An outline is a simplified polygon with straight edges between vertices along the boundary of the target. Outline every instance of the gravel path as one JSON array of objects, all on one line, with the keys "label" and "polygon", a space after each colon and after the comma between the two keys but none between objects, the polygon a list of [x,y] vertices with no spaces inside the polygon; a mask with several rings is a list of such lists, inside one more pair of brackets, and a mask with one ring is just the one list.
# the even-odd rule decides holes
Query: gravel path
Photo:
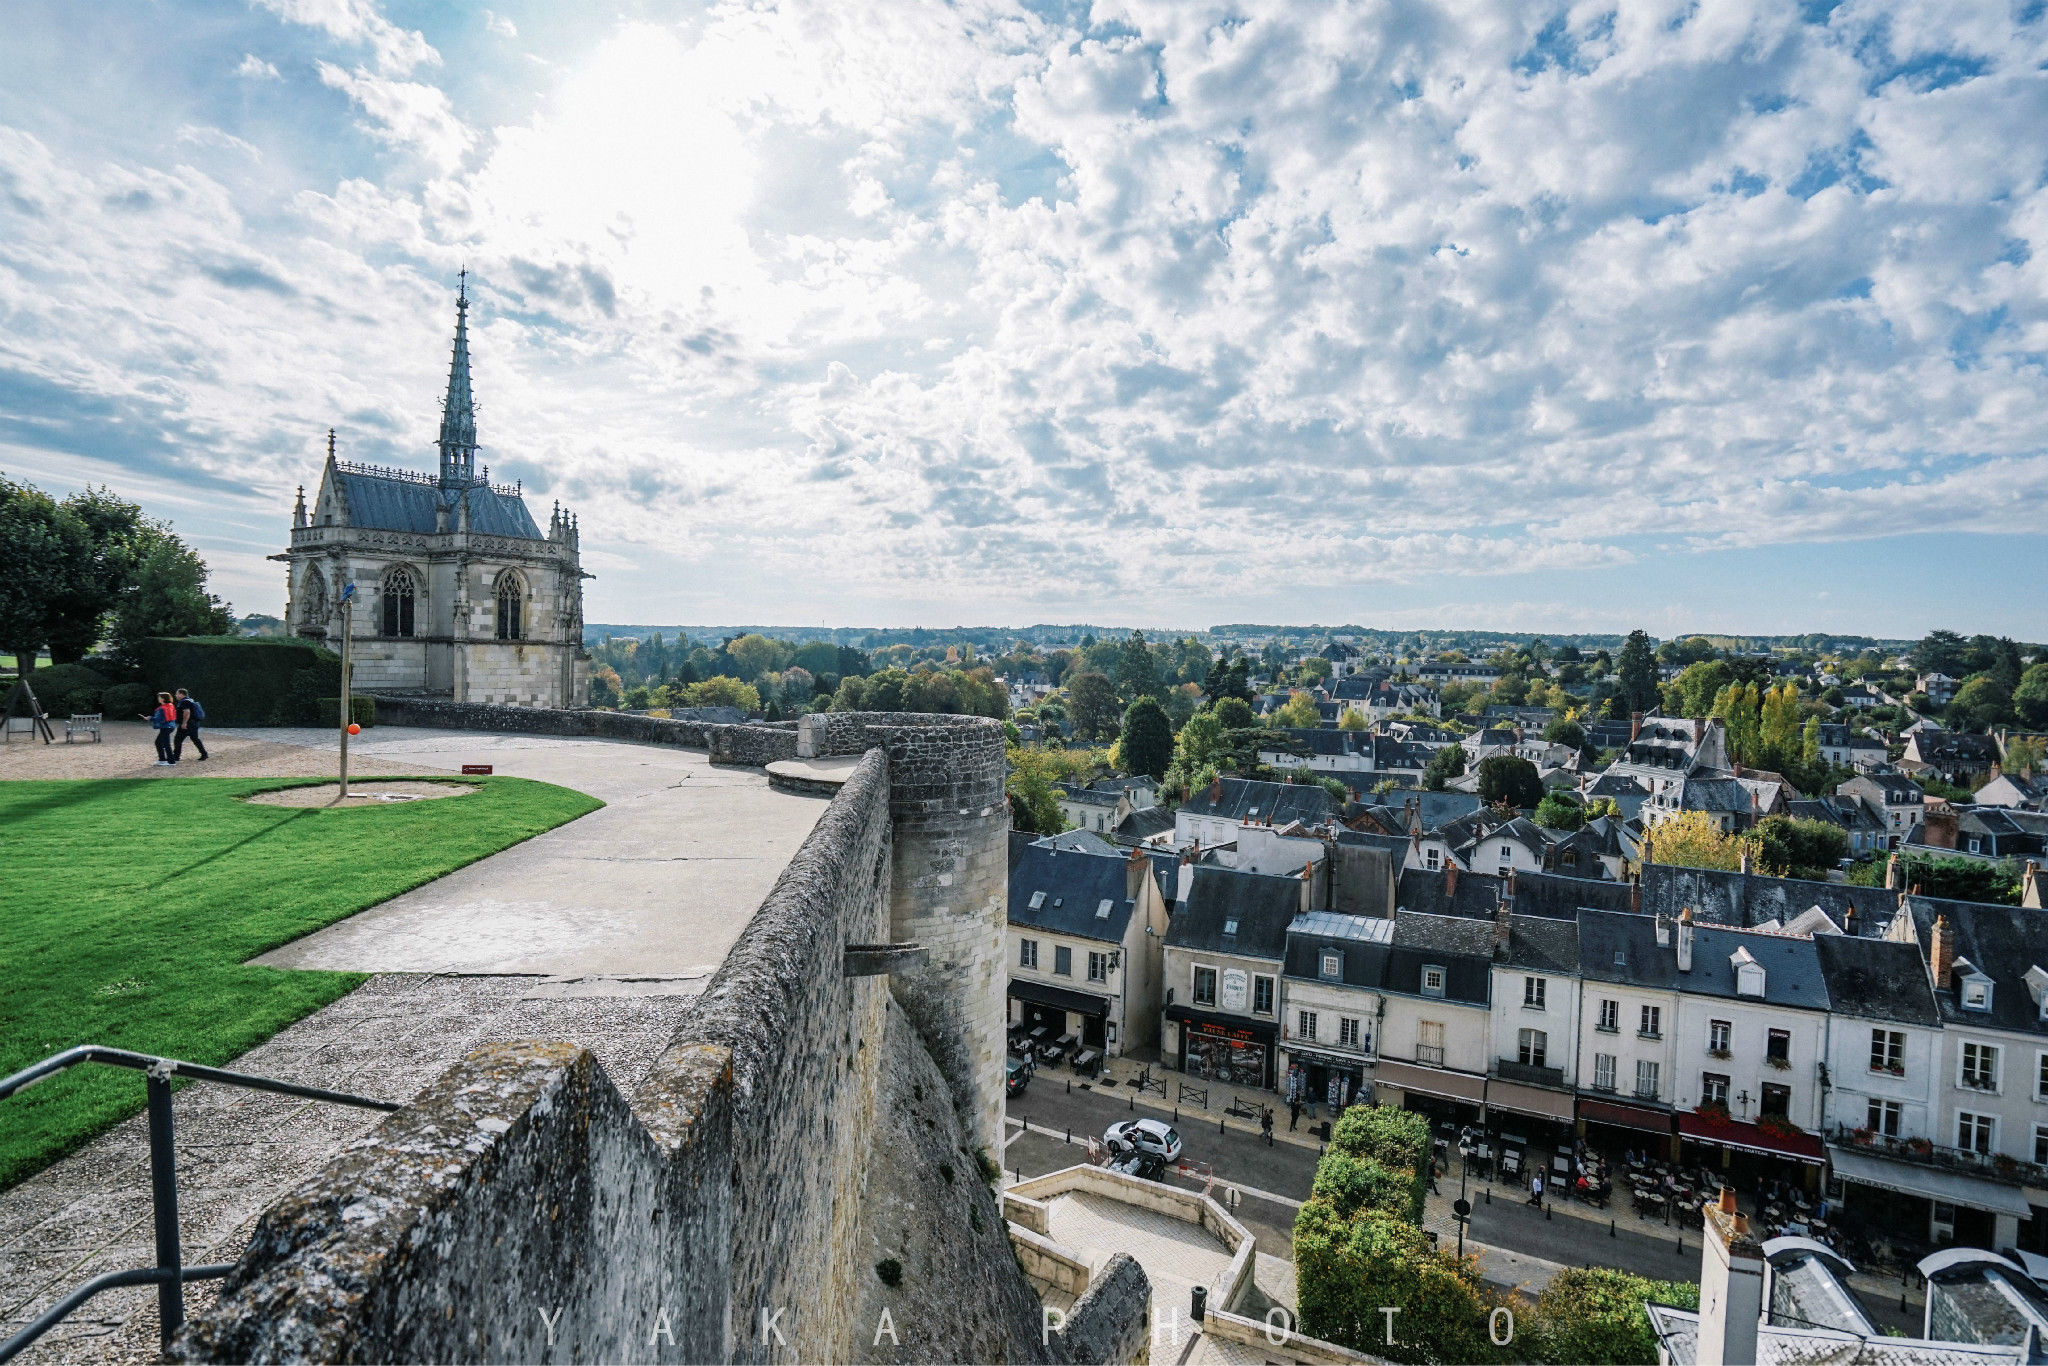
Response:
[{"label": "gravel path", "polygon": [[[156,767],[153,730],[143,722],[108,722],[101,743],[65,742],[60,721],[55,744],[13,736],[0,746],[0,780],[116,778],[249,777],[333,776],[337,759],[333,751],[307,747],[254,731],[201,732],[211,758],[201,762],[188,744],[183,762],[173,767]],[[350,776],[387,777],[419,773],[422,768],[351,754]]]}]

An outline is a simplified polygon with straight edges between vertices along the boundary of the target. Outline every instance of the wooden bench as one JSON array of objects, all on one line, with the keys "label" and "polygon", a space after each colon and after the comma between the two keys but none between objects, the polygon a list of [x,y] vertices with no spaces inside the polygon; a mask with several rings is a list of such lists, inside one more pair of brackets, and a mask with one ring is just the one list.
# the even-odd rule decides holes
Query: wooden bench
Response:
[{"label": "wooden bench", "polygon": [[89,735],[94,743],[99,743],[102,738],[102,714],[74,714],[65,721],[65,737],[68,745],[76,735]]}]

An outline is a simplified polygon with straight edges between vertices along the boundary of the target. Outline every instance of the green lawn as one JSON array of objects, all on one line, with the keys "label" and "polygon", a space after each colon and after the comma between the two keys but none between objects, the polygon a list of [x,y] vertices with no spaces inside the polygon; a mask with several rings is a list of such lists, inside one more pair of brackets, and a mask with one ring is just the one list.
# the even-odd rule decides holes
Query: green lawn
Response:
[{"label": "green lawn", "polygon": [[[276,807],[237,801],[248,793],[296,784],[271,778],[0,782],[0,1076],[75,1044],[91,1042],[219,1065],[357,986],[365,975],[243,967],[244,960],[602,806],[578,791],[500,776],[475,780],[482,790],[456,798],[341,811]],[[88,1065],[0,1101],[0,1189],[13,1184],[142,1108],[142,1079],[130,1071]]]}]

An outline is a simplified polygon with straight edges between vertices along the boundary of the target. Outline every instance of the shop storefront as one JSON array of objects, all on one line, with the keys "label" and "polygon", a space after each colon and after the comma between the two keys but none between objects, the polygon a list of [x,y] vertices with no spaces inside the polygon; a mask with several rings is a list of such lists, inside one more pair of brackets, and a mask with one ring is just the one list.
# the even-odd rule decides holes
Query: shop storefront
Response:
[{"label": "shop storefront", "polygon": [[2033,1209],[2021,1188],[1984,1177],[1891,1159],[1833,1144],[1826,1149],[1845,1212],[1874,1227],[1908,1230],[1936,1245],[2003,1247],[2018,1244],[2024,1226],[2033,1218]]},{"label": "shop storefront", "polygon": [[1180,1066],[1184,1074],[1223,1085],[1268,1090],[1275,1089],[1274,1061],[1277,1030],[1273,1025],[1232,1016],[1208,1013],[1183,1006],[1168,1006],[1165,1017],[1177,1025],[1180,1037]]},{"label": "shop storefront", "polygon": [[[1484,1076],[1383,1059],[1376,1066],[1373,1079],[1376,1091],[1397,1087],[1401,1096],[1400,1107],[1429,1116],[1433,1119],[1459,1125],[1478,1124],[1482,1120],[1486,1080]],[[1380,1103],[1392,1103],[1383,1096]]]},{"label": "shop storefront", "polygon": [[1488,1128],[1503,1134],[1529,1134],[1545,1146],[1569,1145],[1575,1114],[1574,1097],[1568,1093],[1495,1078],[1488,1080],[1485,1094]]},{"label": "shop storefront", "polygon": [[1621,1102],[1581,1098],[1578,1103],[1578,1117],[1585,1137],[1596,1147],[1610,1151],[1650,1150],[1660,1159],[1669,1160],[1677,1157],[1673,1114],[1670,1110]]},{"label": "shop storefront", "polygon": [[1353,1103],[1370,1103],[1373,1096],[1364,1059],[1291,1046],[1286,1055],[1287,1069],[1281,1088],[1283,1098],[1300,1102],[1303,1106],[1328,1106],[1332,1114]]},{"label": "shop storefront", "polygon": [[1685,1146],[1699,1150],[1687,1155],[1716,1168],[1743,1186],[1762,1180],[1790,1181],[1809,1190],[1817,1190],[1825,1159],[1820,1139],[1805,1132],[1764,1127],[1757,1124],[1695,1112],[1678,1114],[1680,1139]]},{"label": "shop storefront", "polygon": [[[1023,1027],[1022,1033],[1042,1045],[1072,1034],[1085,1047],[1100,1048],[1106,1041],[1106,1021],[1112,1004],[1109,998],[1030,980],[1012,979],[1007,990],[1011,1000],[1011,1023]],[[1046,1032],[1034,1036],[1031,1032],[1040,1028]]]}]

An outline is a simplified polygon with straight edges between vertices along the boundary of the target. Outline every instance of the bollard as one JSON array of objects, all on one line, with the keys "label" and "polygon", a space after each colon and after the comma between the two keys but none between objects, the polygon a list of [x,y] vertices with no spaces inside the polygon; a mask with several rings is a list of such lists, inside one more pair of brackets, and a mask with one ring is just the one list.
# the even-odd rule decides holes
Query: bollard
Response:
[{"label": "bollard", "polygon": [[1128,1099],[1127,1109],[1134,1112],[1135,1108],[1135,1098],[1134,1095]]},{"label": "bollard", "polygon": [[1616,1221],[1613,1219],[1610,1220],[1610,1238],[1618,1238],[1618,1231]]},{"label": "bollard", "polygon": [[1225,1122],[1223,1118],[1219,1117],[1219,1135],[1223,1135],[1227,1132]]},{"label": "bollard", "polygon": [[1065,1142],[1071,1145],[1073,1141],[1072,1136],[1071,1128],[1070,1126],[1065,1129]]},{"label": "bollard", "polygon": [[1068,1079],[1065,1083],[1065,1093],[1071,1096],[1072,1084],[1071,1079]]},{"label": "bollard", "polygon": [[1490,1185],[1485,1189],[1485,1203],[1489,1206],[1493,1203],[1492,1198],[1492,1193]]},{"label": "bollard", "polygon": [[1676,1241],[1676,1253],[1681,1256],[1684,1254],[1684,1247],[1682,1235]]},{"label": "bollard", "polygon": [[1552,1210],[1551,1206],[1547,1205],[1544,1208],[1546,1222],[1552,1220]]},{"label": "bollard", "polygon": [[1899,1308],[1902,1314],[1909,1313],[1909,1308],[1906,1293],[1902,1290]]},{"label": "bollard", "polygon": [[1173,1109],[1172,1115],[1173,1121],[1177,1124],[1179,1121],[1178,1109],[1176,1104]]}]

